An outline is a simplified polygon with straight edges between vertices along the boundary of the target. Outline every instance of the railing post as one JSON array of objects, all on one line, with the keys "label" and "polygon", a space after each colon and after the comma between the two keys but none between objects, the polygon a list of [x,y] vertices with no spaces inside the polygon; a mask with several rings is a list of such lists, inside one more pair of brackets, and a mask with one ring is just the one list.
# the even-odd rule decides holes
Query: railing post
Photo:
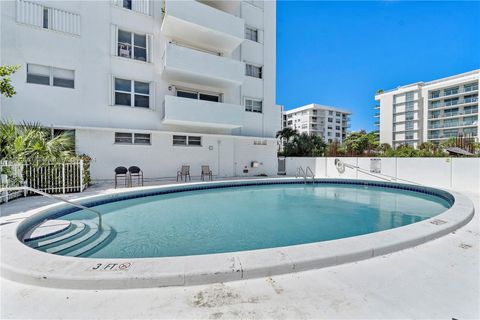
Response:
[{"label": "railing post", "polygon": [[65,163],[62,163],[62,182],[63,194],[65,194]]},{"label": "railing post", "polygon": [[84,171],[83,166],[83,159],[80,159],[79,163],[80,169],[79,167],[80,177],[80,192],[83,192],[83,169]]}]

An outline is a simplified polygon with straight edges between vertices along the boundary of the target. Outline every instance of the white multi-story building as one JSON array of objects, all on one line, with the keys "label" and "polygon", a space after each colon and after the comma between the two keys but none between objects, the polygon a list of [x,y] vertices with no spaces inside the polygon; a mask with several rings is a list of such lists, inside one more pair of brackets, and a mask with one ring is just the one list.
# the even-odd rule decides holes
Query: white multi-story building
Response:
[{"label": "white multi-story building", "polygon": [[416,147],[423,142],[427,141],[438,142],[448,138],[461,136],[474,138],[478,140],[479,125],[478,116],[478,90],[480,70],[476,70],[469,72],[428,82],[420,82],[399,87],[376,95],[375,100],[379,101],[375,124],[379,127],[380,142],[389,144],[394,147],[407,144]]},{"label": "white multi-story building", "polygon": [[316,104],[311,104],[296,108],[283,112],[283,127],[289,127],[296,130],[300,133],[314,134],[322,137],[325,141],[330,143],[336,140],[341,143],[346,137],[350,119],[351,112],[339,109],[334,107]]},{"label": "white multi-story building", "polygon": [[[173,176],[182,164],[190,164],[192,175],[199,174],[201,164],[210,165],[215,175],[228,176],[245,174],[276,173],[276,145],[275,134],[280,128],[280,108],[275,104],[276,60],[276,5],[274,1],[222,1],[166,0],[56,1],[14,0],[1,2],[1,64],[22,66],[12,78],[17,94],[11,98],[2,97],[1,116],[16,122],[37,121],[54,130],[75,130],[76,152],[88,154],[94,159],[91,169],[94,179],[111,178],[115,166],[139,165],[148,177]],[[252,167],[251,162],[259,162],[259,166]]]}]

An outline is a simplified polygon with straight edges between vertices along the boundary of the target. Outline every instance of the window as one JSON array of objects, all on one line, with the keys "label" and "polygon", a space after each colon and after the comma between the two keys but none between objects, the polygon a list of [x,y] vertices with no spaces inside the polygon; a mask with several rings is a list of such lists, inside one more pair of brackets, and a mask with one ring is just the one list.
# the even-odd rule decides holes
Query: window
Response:
[{"label": "window", "polygon": [[445,106],[457,105],[459,103],[459,99],[458,98],[455,98],[451,99],[446,99],[445,102]]},{"label": "window", "polygon": [[467,95],[464,98],[464,103],[466,103],[477,102],[478,100],[478,95],[476,94],[472,95]]},{"label": "window", "polygon": [[149,88],[150,84],[145,82],[115,78],[115,105],[121,105],[134,107],[149,108],[150,106],[150,92]]},{"label": "window", "polygon": [[258,42],[258,30],[247,26],[245,30],[245,39],[253,41]]},{"label": "window", "polygon": [[470,84],[468,84],[464,86],[464,92],[467,92],[474,91],[478,90],[478,85],[474,83]]},{"label": "window", "polygon": [[444,95],[446,96],[451,95],[458,94],[459,90],[459,87],[455,87],[453,88],[445,89],[444,91]]},{"label": "window", "polygon": [[412,121],[408,121],[407,123],[406,121],[405,128],[407,130],[413,130],[414,128],[414,122]]},{"label": "window", "polygon": [[146,145],[150,145],[151,143],[151,134],[137,133],[115,132],[115,144],[125,144]]},{"label": "window", "polygon": [[221,94],[211,93],[206,93],[202,92],[179,89],[177,91],[176,89],[176,94],[178,97],[182,97],[191,99],[195,99],[208,101],[217,102],[221,102],[220,95]]},{"label": "window", "polygon": [[341,120],[340,119],[336,119],[335,122],[339,124],[340,122],[341,124]]},{"label": "window", "polygon": [[440,97],[440,91],[438,90],[436,91],[432,91],[430,95],[431,98],[436,98]]},{"label": "window", "polygon": [[262,113],[262,102],[261,100],[245,99],[245,111],[260,113]]},{"label": "window", "polygon": [[407,112],[405,116],[405,119],[408,120],[414,120],[414,112]]},{"label": "window", "polygon": [[414,109],[414,102],[410,102],[412,101],[408,102],[407,101],[405,110],[408,111],[413,111]]},{"label": "window", "polygon": [[340,130],[340,126],[336,126],[336,130]]},{"label": "window", "polygon": [[44,8],[43,11],[43,28],[48,29],[48,8]]},{"label": "window", "polygon": [[27,64],[27,83],[31,83],[69,88],[74,88],[74,71],[72,70],[51,67],[32,64]]},{"label": "window", "polygon": [[189,136],[177,135],[173,135],[173,137],[172,142],[174,146],[201,146],[201,136]]},{"label": "window", "polygon": [[441,107],[442,105],[441,101],[435,101],[431,103],[431,107],[430,107],[431,109]]},{"label": "window", "polygon": [[147,61],[147,40],[145,35],[138,34],[118,29],[117,55],[121,57],[130,58],[137,60],[143,61]]},{"label": "window", "polygon": [[329,122],[333,123],[333,118],[328,118],[328,122]]},{"label": "window", "polygon": [[340,117],[341,115],[341,113],[340,112],[336,112],[336,116]]},{"label": "window", "polygon": [[333,115],[333,111],[329,111],[328,113],[329,115]]},{"label": "window", "polygon": [[336,133],[335,135],[336,137],[340,137],[340,133]]},{"label": "window", "polygon": [[250,64],[246,64],[246,75],[249,76],[257,78],[262,78],[262,67],[256,66]]},{"label": "window", "polygon": [[123,8],[125,8],[131,10],[132,10],[132,0],[123,0],[123,5],[122,3]]},{"label": "window", "polygon": [[409,131],[411,132],[406,132],[405,134],[405,138],[406,140],[410,140],[414,139],[414,132]]},{"label": "window", "polygon": [[406,95],[406,101],[413,101],[414,99],[414,93],[413,91],[411,92],[407,92]]}]

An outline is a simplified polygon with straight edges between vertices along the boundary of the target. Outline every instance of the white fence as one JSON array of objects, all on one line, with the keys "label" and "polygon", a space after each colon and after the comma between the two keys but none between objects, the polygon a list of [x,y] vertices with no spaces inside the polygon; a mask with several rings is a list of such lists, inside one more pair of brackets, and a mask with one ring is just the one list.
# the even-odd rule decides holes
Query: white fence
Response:
[{"label": "white fence", "polygon": [[343,157],[337,158],[346,163],[360,168],[364,170],[346,168],[342,174],[335,166],[335,157],[286,157],[286,174],[293,176],[299,166],[311,168],[316,177],[341,178],[359,179],[382,180],[370,174],[381,176],[386,175],[392,177],[392,180],[405,180],[414,182],[419,184],[442,188],[452,189],[460,191],[467,191],[480,192],[480,158],[379,158],[357,157]]},{"label": "white fence", "polygon": [[[69,162],[49,162],[39,161],[24,163],[20,163],[5,161],[0,161],[1,185],[2,188],[26,186],[45,192],[53,194],[61,193],[82,192],[86,186],[84,182],[84,170],[83,159]],[[7,192],[5,188],[1,193],[0,202],[7,202],[11,199],[24,195],[25,197],[29,193],[21,191]]]}]

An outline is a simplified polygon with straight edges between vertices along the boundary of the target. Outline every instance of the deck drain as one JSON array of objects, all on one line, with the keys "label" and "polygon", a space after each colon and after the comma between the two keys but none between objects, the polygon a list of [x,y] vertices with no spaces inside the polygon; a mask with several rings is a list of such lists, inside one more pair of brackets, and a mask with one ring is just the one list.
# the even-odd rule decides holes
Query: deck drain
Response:
[{"label": "deck drain", "polygon": [[472,248],[472,245],[464,244],[466,243],[462,243],[458,246],[463,249],[467,249]]},{"label": "deck drain", "polygon": [[437,219],[434,220],[429,223],[431,223],[435,225],[441,225],[446,223],[448,222],[443,220]]}]

